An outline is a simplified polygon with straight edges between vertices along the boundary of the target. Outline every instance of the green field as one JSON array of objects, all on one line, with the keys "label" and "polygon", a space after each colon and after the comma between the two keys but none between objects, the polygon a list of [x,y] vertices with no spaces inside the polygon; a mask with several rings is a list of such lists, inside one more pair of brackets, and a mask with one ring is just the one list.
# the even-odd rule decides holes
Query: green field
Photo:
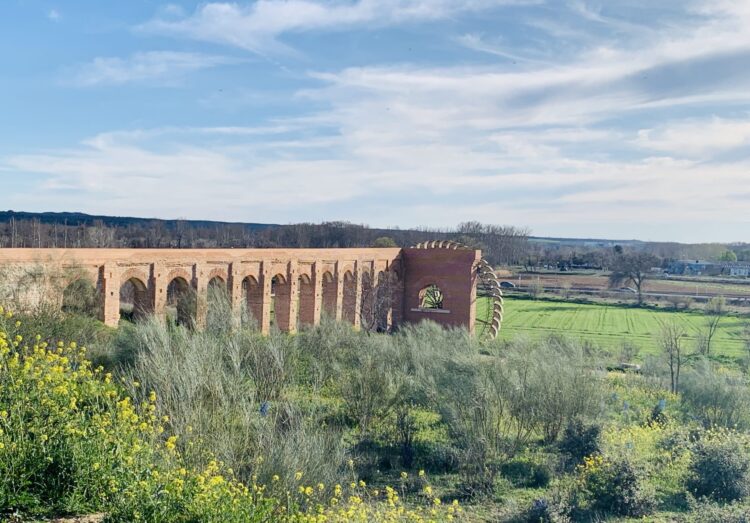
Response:
[{"label": "green field", "polygon": [[[644,354],[658,352],[658,340],[662,326],[667,322],[676,321],[684,325],[687,335],[686,347],[691,350],[695,347],[696,338],[705,324],[705,319],[701,312],[678,312],[643,309],[602,304],[582,304],[566,302],[540,301],[506,298],[500,339],[510,340],[520,336],[536,337],[554,333],[563,333],[573,338],[590,340],[603,348],[617,350],[626,339],[639,346]],[[746,354],[743,332],[745,325],[750,324],[750,319],[745,317],[727,316],[722,321],[711,348],[713,354],[737,358]],[[477,317],[482,317],[482,303]]]}]

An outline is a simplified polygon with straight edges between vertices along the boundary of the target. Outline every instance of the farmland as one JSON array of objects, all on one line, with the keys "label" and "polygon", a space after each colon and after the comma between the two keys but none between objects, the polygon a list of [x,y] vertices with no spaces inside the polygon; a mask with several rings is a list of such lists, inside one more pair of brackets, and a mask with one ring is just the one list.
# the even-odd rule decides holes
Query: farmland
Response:
[{"label": "farmland", "polygon": [[[500,339],[511,340],[522,335],[535,338],[554,333],[562,333],[573,338],[590,341],[605,349],[618,350],[626,340],[640,347],[643,354],[656,353],[658,349],[658,338],[662,327],[665,323],[674,321],[684,326],[687,336],[687,347],[692,349],[706,320],[700,312],[676,312],[663,310],[645,309],[604,304],[581,304],[569,302],[506,298]],[[749,318],[738,316],[728,316],[722,320],[711,348],[714,354],[737,358],[743,356],[746,349],[743,334],[744,326],[750,322]],[[482,313],[480,305],[479,318]]]}]

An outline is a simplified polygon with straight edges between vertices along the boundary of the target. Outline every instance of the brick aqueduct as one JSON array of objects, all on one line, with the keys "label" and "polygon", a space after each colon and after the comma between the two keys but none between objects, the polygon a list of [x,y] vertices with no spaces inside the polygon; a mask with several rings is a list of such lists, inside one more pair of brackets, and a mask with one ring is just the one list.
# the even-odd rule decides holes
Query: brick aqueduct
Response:
[{"label": "brick aqueduct", "polygon": [[[240,310],[244,302],[264,333],[269,332],[273,321],[281,331],[296,332],[298,325],[317,324],[324,313],[358,327],[364,322],[379,322],[386,328],[405,322],[416,322],[428,318],[446,326],[460,326],[474,331],[478,269],[482,261],[480,251],[435,242],[418,248],[281,249],[0,249],[0,267],[42,267],[58,274],[60,304],[65,286],[81,279],[89,280],[99,291],[101,307],[100,317],[107,325],[117,326],[121,312],[121,289],[131,285],[134,305],[141,312],[164,316],[174,288],[193,289],[196,297],[193,311],[197,325],[205,322],[208,306],[208,288],[216,283],[226,287],[233,309]],[[440,307],[423,307],[424,291],[434,285],[440,288],[442,298]],[[378,297],[387,296],[386,308],[373,306]],[[388,293],[378,292],[387,286]]]}]

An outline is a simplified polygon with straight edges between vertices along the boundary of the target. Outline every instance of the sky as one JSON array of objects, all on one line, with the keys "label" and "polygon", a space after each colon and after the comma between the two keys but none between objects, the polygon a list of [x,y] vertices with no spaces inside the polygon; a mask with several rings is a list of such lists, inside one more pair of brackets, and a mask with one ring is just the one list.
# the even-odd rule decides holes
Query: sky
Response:
[{"label": "sky", "polygon": [[0,5],[0,210],[73,211],[108,215],[278,223],[342,220],[374,226],[450,227],[467,220],[528,227],[534,235],[684,241],[750,241],[750,0],[261,0],[244,2],[52,0],[1,0]]}]

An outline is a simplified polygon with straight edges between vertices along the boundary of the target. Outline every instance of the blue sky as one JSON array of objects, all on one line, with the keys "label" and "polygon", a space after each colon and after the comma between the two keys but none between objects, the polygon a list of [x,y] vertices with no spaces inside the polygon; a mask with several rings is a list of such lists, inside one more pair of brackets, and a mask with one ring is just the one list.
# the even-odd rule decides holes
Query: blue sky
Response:
[{"label": "blue sky", "polygon": [[377,226],[451,226],[466,220],[527,226],[537,235],[630,238],[687,241],[750,241],[750,0],[463,0],[266,0],[230,3],[184,1],[2,0],[0,16],[0,209],[43,211],[80,211],[100,214],[285,223],[301,221],[345,220]]}]

